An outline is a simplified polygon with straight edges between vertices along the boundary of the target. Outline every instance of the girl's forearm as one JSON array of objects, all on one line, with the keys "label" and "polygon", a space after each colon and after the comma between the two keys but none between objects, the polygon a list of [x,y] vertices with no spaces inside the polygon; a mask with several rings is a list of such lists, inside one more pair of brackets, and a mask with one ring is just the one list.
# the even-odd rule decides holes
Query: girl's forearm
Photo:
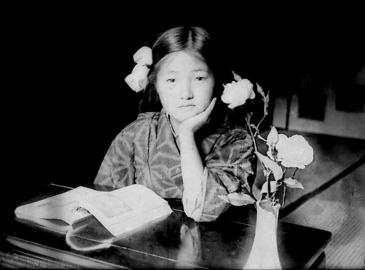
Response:
[{"label": "girl's forearm", "polygon": [[204,167],[199,151],[196,144],[193,132],[186,132],[184,133],[180,133],[180,143],[181,159],[182,175],[185,189],[186,188],[189,190],[195,190],[195,188],[200,189]]},{"label": "girl's forearm", "polygon": [[184,187],[182,202],[183,202],[184,210],[188,216],[192,218],[196,221],[199,221],[201,217],[203,209],[205,197],[205,192],[206,184],[203,176],[204,170],[204,166],[194,138],[194,133],[189,133],[181,134],[180,132],[180,143],[181,161],[182,175]]}]

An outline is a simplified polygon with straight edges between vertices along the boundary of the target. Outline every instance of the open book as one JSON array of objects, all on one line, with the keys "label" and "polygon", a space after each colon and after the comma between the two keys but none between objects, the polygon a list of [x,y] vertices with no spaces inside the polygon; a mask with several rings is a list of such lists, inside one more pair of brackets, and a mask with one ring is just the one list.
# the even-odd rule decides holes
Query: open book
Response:
[{"label": "open book", "polygon": [[172,211],[167,201],[162,198],[154,192],[146,187],[138,184],[134,184],[129,186],[111,191],[98,191],[93,189],[80,186],[64,193],[31,203],[20,206],[16,208],[15,213],[18,218],[30,220],[44,226],[58,231],[65,232],[70,229],[73,225],[93,215],[112,235],[116,236],[132,230],[166,215],[170,214]]}]

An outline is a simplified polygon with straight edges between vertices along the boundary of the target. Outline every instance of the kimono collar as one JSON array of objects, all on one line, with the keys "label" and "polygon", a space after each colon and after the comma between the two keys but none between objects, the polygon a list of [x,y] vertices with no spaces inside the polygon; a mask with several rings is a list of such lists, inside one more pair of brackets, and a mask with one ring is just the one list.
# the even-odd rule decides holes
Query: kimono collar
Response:
[{"label": "kimono collar", "polygon": [[173,127],[170,121],[170,117],[168,113],[163,109],[162,111],[163,115],[164,113],[167,119],[167,121],[170,127],[172,133],[175,138],[178,136],[175,132]]},{"label": "kimono collar", "polygon": [[165,116],[166,114],[167,121],[169,124],[172,134],[172,136],[173,134],[175,138],[178,136],[175,132],[174,128],[172,126],[170,120],[170,116],[165,110]]}]

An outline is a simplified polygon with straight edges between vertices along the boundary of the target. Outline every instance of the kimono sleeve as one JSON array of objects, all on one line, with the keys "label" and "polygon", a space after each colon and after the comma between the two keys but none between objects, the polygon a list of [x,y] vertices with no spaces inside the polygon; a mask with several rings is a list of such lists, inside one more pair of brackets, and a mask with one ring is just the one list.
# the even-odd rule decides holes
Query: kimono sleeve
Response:
[{"label": "kimono sleeve", "polygon": [[133,167],[134,159],[133,140],[134,136],[135,122],[133,122],[123,129],[116,137],[112,142],[106,153],[99,169],[96,177],[94,181],[94,184],[103,186],[107,186],[111,187],[116,188],[124,187],[129,185],[134,184],[135,170],[134,165]]},{"label": "kimono sleeve", "polygon": [[255,176],[256,170],[256,157],[254,153],[253,141],[248,131],[242,128],[236,128],[219,135],[219,136],[214,142],[209,153],[205,156],[206,168],[203,177],[206,177],[206,187],[204,203],[202,212],[201,221],[211,221],[215,219],[222,213],[228,209],[231,205],[218,197],[221,195],[226,195],[230,193],[238,192],[251,193],[251,184]]}]

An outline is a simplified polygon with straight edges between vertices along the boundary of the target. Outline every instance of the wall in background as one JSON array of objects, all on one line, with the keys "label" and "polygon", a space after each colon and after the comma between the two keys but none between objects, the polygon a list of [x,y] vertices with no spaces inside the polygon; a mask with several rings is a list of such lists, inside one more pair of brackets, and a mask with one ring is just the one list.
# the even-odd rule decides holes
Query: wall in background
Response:
[{"label": "wall in background", "polygon": [[302,81],[301,87],[291,95],[277,97],[274,106],[273,125],[295,131],[300,131],[361,139],[365,139],[365,65],[350,76],[332,78],[323,84],[310,83],[314,80],[310,76],[306,76]]}]

